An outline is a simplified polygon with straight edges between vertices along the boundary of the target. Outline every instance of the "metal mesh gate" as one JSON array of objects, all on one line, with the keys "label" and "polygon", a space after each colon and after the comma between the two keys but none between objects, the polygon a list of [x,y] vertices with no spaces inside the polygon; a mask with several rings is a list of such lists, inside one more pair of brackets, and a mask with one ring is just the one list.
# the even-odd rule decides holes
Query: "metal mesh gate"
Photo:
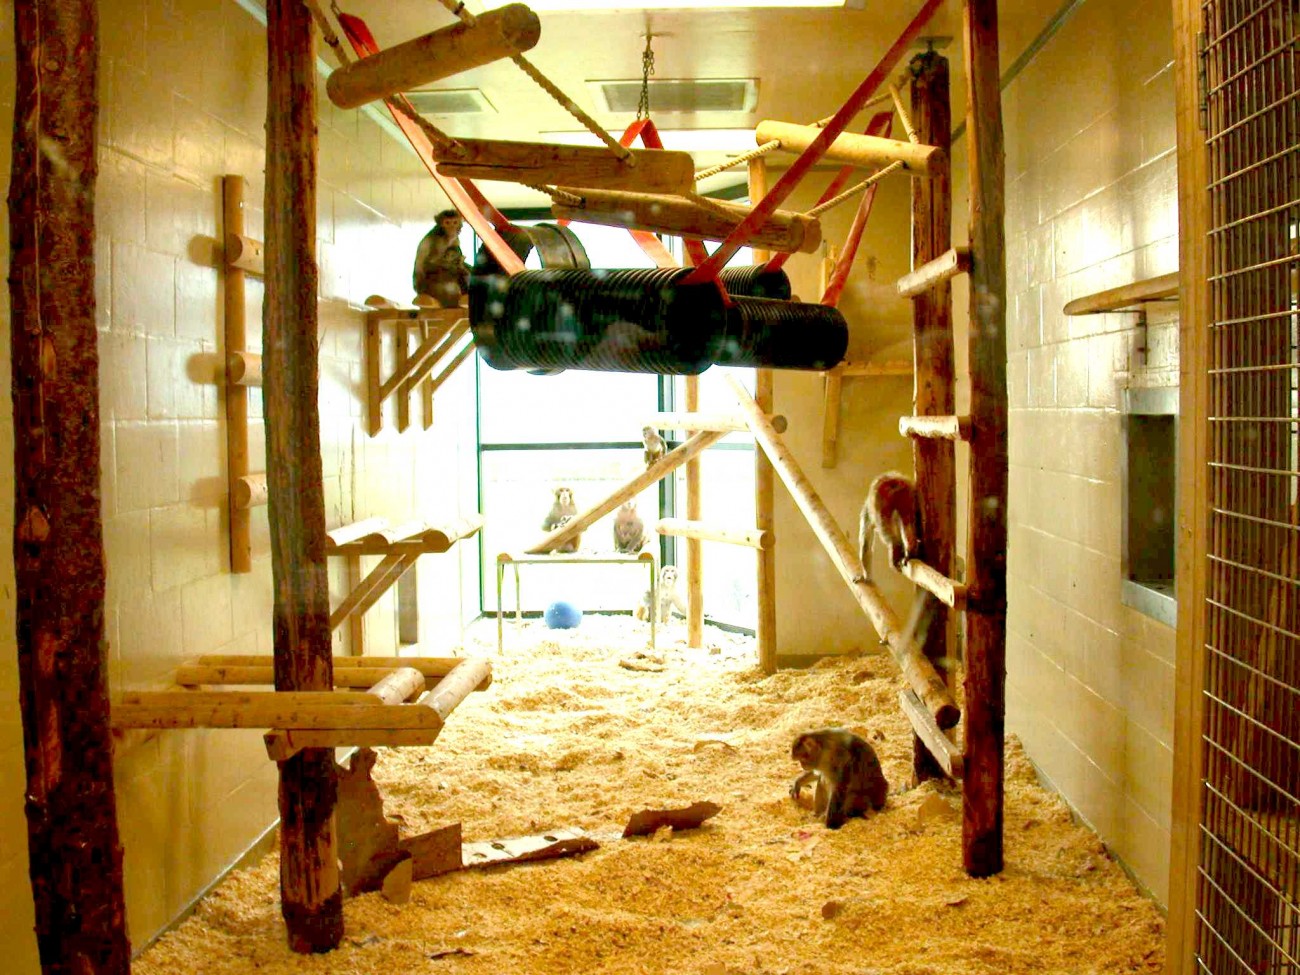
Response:
[{"label": "metal mesh gate", "polygon": [[1204,776],[1200,830],[1195,944],[1198,971],[1219,975],[1300,973],[1300,535],[1297,382],[1297,228],[1300,223],[1300,0],[1211,0],[1202,7],[1211,225],[1209,292],[1209,512],[1203,740]]}]

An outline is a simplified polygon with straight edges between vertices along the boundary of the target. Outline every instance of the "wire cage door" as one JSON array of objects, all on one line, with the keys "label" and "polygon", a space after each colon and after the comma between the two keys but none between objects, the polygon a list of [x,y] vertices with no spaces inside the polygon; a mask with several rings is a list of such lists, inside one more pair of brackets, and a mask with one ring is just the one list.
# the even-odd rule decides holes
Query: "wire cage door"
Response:
[{"label": "wire cage door", "polygon": [[1297,229],[1300,217],[1300,7],[1296,0],[1208,0],[1203,7],[1203,69],[1208,153],[1210,222],[1209,273],[1208,561],[1206,590],[1203,753],[1195,932],[1196,971],[1225,975],[1300,973],[1300,534],[1297,384]]}]

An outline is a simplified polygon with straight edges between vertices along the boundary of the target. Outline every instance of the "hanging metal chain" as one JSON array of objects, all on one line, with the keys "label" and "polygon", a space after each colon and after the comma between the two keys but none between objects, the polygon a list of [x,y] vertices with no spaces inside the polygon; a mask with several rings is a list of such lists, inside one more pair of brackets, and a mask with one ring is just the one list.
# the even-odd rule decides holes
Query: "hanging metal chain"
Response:
[{"label": "hanging metal chain", "polygon": [[646,45],[642,55],[642,82],[636,116],[637,121],[650,118],[649,89],[649,77],[654,74],[655,66],[655,57],[652,47],[652,34],[647,30],[646,37]]}]

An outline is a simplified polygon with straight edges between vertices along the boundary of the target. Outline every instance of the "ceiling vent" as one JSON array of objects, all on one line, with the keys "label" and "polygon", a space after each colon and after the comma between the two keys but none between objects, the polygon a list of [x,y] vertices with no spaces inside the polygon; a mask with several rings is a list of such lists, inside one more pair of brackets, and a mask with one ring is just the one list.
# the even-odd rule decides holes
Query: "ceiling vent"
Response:
[{"label": "ceiling vent", "polygon": [[480,89],[424,90],[410,91],[405,94],[419,114],[429,116],[463,115],[496,112],[495,108]]},{"label": "ceiling vent", "polygon": [[[732,78],[728,79],[675,79],[653,80],[649,81],[649,97],[651,112],[655,114],[716,112],[749,113],[755,110],[758,93],[758,78]],[[612,113],[635,113],[640,100],[641,79],[588,81],[600,110]]]}]

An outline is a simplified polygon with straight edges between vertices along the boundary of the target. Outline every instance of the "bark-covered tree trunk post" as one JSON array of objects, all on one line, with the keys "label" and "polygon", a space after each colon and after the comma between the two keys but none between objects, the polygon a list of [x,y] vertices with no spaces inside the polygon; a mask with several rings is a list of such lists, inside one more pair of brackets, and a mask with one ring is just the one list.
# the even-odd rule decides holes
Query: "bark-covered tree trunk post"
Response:
[{"label": "bark-covered tree trunk post", "polygon": [[16,91],[9,210],[12,392],[14,416],[16,627],[21,712],[27,776],[26,802],[30,866],[41,966],[46,975],[106,975],[129,972],[129,945],[125,927],[121,851],[116,820],[104,636],[105,575],[100,494],[99,390],[94,277],[98,22],[95,0],[34,0],[15,4]]},{"label": "bark-covered tree trunk post", "polygon": [[[317,272],[315,246],[317,142],[314,39],[308,7],[299,0],[270,0],[268,7],[268,91],[265,212],[264,396],[274,599],[273,624],[275,681],[277,690],[330,690],[332,686],[332,647],[329,620],[325,524],[318,404]],[[281,896],[290,947],[297,952],[328,951],[338,946],[343,932],[342,903],[334,821],[336,777],[333,749],[306,749],[280,765]]]}]

